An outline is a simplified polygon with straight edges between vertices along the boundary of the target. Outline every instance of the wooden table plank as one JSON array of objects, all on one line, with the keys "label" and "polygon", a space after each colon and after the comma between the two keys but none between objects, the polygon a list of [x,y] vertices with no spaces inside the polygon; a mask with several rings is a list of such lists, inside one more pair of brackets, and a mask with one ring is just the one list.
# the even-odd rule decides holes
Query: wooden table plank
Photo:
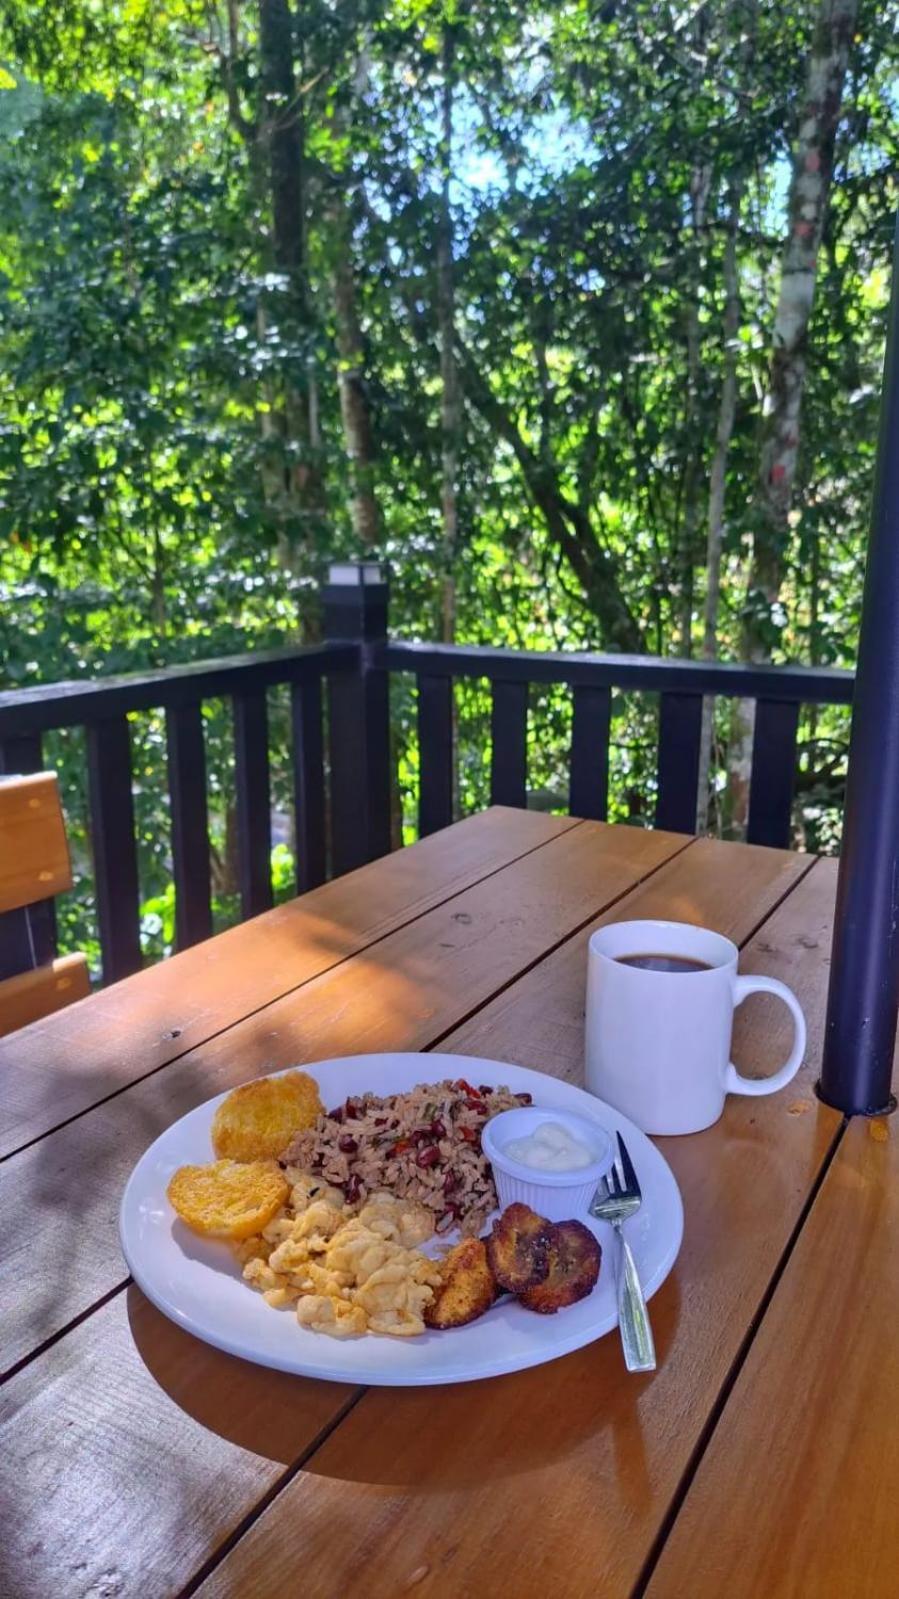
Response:
[{"label": "wooden table plank", "polygon": [[[657,878],[651,879],[585,929],[580,937],[551,957],[534,975],[512,985],[452,1034],[446,1046],[460,1053],[496,1057],[524,1064],[550,1062],[556,1065],[539,1067],[580,1083],[583,1079],[583,1039],[587,944],[592,931],[612,921],[660,917],[713,927],[738,944],[743,944],[811,869],[810,857],[753,846],[735,846],[704,838],[671,862]],[[735,1056],[741,1062],[741,1037],[748,1022],[761,1015],[775,1031],[766,1035],[770,1067],[781,1062],[788,1052],[790,1032],[784,1008],[775,1001],[754,1001],[736,1012]],[[527,1061],[515,1053],[526,1039]],[[829,937],[808,930],[807,938],[822,937],[829,948]]]},{"label": "wooden table plank", "polygon": [[0,1394],[0,1498],[5,1510],[0,1550],[1,1599],[132,1599],[167,1599],[233,1529],[242,1504],[252,1504],[269,1491],[352,1402],[355,1390],[339,1384],[318,1383],[268,1371],[206,1347],[199,1361],[196,1341],[159,1314],[132,1286],[71,1332]]},{"label": "wooden table plank", "polygon": [[[405,1592],[462,1599],[501,1590],[523,1599],[560,1587],[568,1599],[629,1596],[810,1191],[841,1126],[840,1117],[814,1099],[812,1090],[820,1059],[835,878],[834,862],[816,864],[748,944],[742,969],[781,976],[795,987],[810,1019],[808,1060],[794,1087],[770,1099],[731,1099],[718,1126],[688,1138],[660,1140],[685,1196],[686,1228],[681,1260],[651,1306],[661,1367],[652,1377],[626,1377],[617,1340],[612,1337],[552,1365],[494,1381],[440,1390],[371,1390],[197,1590],[203,1599],[234,1599],[251,1588],[256,1599],[283,1594],[301,1579],[308,1599],[379,1599]],[[585,934],[578,936],[450,1037],[448,1044],[580,1077]],[[719,926],[739,939],[756,927],[767,890],[790,887],[790,858],[759,851],[753,867],[740,846],[696,845],[615,909],[615,915],[671,915]],[[761,1003],[745,1008],[737,1057],[768,1070],[787,1052],[786,1025]]]},{"label": "wooden table plank", "polygon": [[40,1022],[0,1042],[0,1155],[9,1153],[118,1090],[175,1059],[262,1006],[291,991],[490,874],[578,825],[575,820],[498,807],[467,819],[416,845],[364,867],[104,990],[73,1009]]},{"label": "wooden table plank", "polygon": [[894,1312],[899,1299],[899,1121],[894,1117],[849,1123],[759,1332],[720,1419],[647,1590],[648,1599],[715,1599],[726,1592],[730,1599],[826,1599],[893,1599],[899,1585],[899,1528],[896,1515],[896,1484],[899,1479],[899,1350]]},{"label": "wooden table plank", "polygon": [[[596,913],[686,845],[682,837],[587,822],[568,831],[315,980],[7,1160],[0,1190],[0,1235],[7,1241],[0,1267],[0,1297],[8,1301],[0,1341],[0,1369],[7,1371],[123,1280],[124,1273],[117,1236],[117,1212],[122,1189],[135,1160],[163,1129],[204,1099],[255,1074],[299,1062],[372,1050],[426,1048]],[[27,1230],[19,1225],[22,1214],[30,1216]]]},{"label": "wooden table plank", "polygon": [[[5,1546],[6,1567],[27,1592],[78,1596],[173,1593],[271,1492],[287,1462],[296,1470],[314,1439],[342,1413],[348,1390],[284,1378],[216,1353],[160,1318],[133,1287],[126,1291],[135,1340],[129,1343],[120,1291],[28,1363],[4,1388],[2,1455],[14,1480],[5,1502],[21,1506],[22,1529]],[[96,1233],[115,1266],[114,1216],[122,1177],[135,1151],[123,1153],[120,1140],[136,1132],[141,1146],[185,1107],[172,1088],[189,1080],[190,1062],[180,1062],[57,1132],[5,1166],[7,1178],[21,1160],[30,1162],[32,1189],[4,1182],[19,1204],[33,1204],[40,1236],[28,1234],[46,1273],[47,1295],[26,1251],[6,1303],[13,1311],[23,1298],[40,1318],[53,1294],[64,1294],[90,1266]],[[684,842],[630,831],[619,841],[610,829],[592,826],[563,837],[584,836],[577,848],[555,840],[551,867],[521,862],[509,870],[518,886],[499,875],[453,904],[429,930],[440,962],[409,969],[420,983],[431,969],[439,1005],[409,1010],[415,1039],[471,1007],[470,962],[488,965],[482,944],[490,927],[502,929],[513,966],[554,940],[591,900],[608,898]],[[322,1012],[324,1028],[339,1028],[341,1009],[314,1002],[307,1014]],[[357,980],[377,996],[378,973],[366,955]],[[217,1087],[194,1062],[193,1099]],[[96,1141],[76,1149],[66,1141],[92,1125],[101,1129]],[[449,934],[455,937],[459,962],[443,988]],[[133,1115],[118,1126],[105,1119],[131,1102]],[[115,1506],[120,1496],[129,1501],[116,1525]],[[356,1045],[368,1045],[362,1015]],[[306,1014],[308,989],[294,1001]],[[242,1059],[230,1072],[243,1077],[247,1063]],[[321,993],[336,971],[321,979]]]}]

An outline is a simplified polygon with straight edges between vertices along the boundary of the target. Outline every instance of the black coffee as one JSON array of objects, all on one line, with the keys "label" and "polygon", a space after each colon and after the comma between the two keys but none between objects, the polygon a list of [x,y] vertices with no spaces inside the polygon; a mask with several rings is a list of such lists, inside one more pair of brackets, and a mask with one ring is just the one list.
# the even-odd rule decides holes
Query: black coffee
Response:
[{"label": "black coffee", "polygon": [[675,974],[711,970],[710,964],[688,957],[675,955],[647,953],[615,957],[619,963],[645,970]]}]

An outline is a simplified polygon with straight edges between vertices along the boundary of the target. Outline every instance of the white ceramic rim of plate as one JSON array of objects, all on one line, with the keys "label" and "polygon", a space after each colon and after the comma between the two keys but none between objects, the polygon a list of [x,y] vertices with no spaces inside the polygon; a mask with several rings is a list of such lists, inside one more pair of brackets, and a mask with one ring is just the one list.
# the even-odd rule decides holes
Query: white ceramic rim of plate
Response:
[{"label": "white ceramic rim of plate", "polygon": [[[250,1347],[218,1324],[187,1314],[148,1271],[131,1241],[149,1174],[158,1169],[161,1146],[192,1121],[208,1132],[216,1108],[231,1091],[231,1087],[190,1110],[158,1136],[137,1162],[125,1187],[119,1214],[119,1232],[123,1254],[135,1283],[158,1310],[195,1337],[224,1352],[267,1367],[317,1379],[370,1386],[433,1386],[496,1376],[542,1364],[590,1344],[617,1326],[617,1309],[592,1325],[582,1319],[594,1296],[551,1317],[539,1317],[514,1306],[534,1327],[533,1346],[513,1353],[479,1354],[468,1367],[404,1366],[393,1351],[425,1346],[449,1349],[448,1342],[478,1329],[489,1334],[490,1326],[483,1318],[467,1327],[406,1340],[368,1337],[343,1342],[294,1326],[295,1343],[286,1357],[264,1347]],[[648,1301],[672,1271],[683,1237],[683,1207],[678,1185],[667,1161],[651,1140],[620,1112],[573,1084],[512,1063],[440,1053],[383,1052],[300,1063],[262,1075],[279,1076],[298,1068],[317,1078],[327,1104],[326,1077],[338,1071],[383,1073],[389,1066],[426,1071],[419,1081],[459,1076],[480,1081],[509,1082],[510,1090],[547,1093],[550,1104],[594,1119],[609,1133],[621,1130],[645,1188],[661,1189],[662,1211],[652,1232],[665,1223],[668,1237],[653,1270],[641,1279]],[[603,1272],[609,1272],[614,1245],[606,1223],[590,1222],[604,1246]],[[406,1093],[414,1083],[391,1086],[363,1081],[350,1092]],[[239,1285],[266,1316],[285,1316],[290,1313],[272,1311],[254,1291]],[[210,1143],[183,1159],[201,1161],[213,1158]],[[157,1185],[152,1191],[152,1200],[172,1213]],[[182,1254],[169,1226],[167,1239]],[[631,1237],[639,1261],[640,1239]],[[389,1358],[378,1360],[378,1352],[387,1350]]]}]

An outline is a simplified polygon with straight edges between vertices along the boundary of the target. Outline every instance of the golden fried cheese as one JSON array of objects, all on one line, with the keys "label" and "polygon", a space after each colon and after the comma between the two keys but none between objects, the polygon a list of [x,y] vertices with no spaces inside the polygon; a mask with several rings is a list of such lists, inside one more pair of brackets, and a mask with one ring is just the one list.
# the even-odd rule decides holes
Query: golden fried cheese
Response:
[{"label": "golden fried cheese", "polygon": [[226,1158],[203,1166],[185,1166],[175,1172],[167,1187],[167,1197],[180,1218],[198,1234],[240,1241],[257,1233],[272,1220],[288,1196],[288,1184],[276,1161],[240,1163]]},{"label": "golden fried cheese", "polygon": [[309,1075],[301,1071],[291,1071],[281,1076],[261,1078],[238,1086],[221,1103],[215,1113],[212,1125],[212,1143],[216,1156],[245,1162],[281,1156],[296,1134],[311,1126],[323,1109],[317,1085]]}]

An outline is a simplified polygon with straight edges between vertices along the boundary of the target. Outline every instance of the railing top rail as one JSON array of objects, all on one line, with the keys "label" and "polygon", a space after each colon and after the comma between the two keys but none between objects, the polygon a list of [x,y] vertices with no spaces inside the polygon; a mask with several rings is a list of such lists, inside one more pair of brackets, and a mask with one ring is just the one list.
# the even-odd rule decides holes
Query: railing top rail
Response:
[{"label": "railing top rail", "polygon": [[[748,665],[615,654],[513,650],[493,647],[390,641],[374,645],[374,664],[392,670],[451,677],[483,677],[493,681],[552,683],[660,692],[693,693],[804,703],[851,704],[855,674],[845,670],[799,666]],[[357,643],[325,643],[319,645],[273,649],[139,673],[53,683],[0,693],[0,738],[93,722],[139,710],[180,706],[240,689],[248,691],[286,682],[308,681],[329,672],[349,671],[359,662]]]},{"label": "railing top rail", "polygon": [[150,672],[44,684],[0,693],[0,737],[11,737],[97,721],[139,710],[181,706],[201,699],[278,684],[311,680],[325,673],[352,669],[358,662],[357,644],[322,644],[280,648],[165,668]]},{"label": "railing top rail", "polygon": [[791,665],[741,664],[629,655],[570,652],[535,652],[491,647],[392,641],[376,650],[376,663],[391,670],[421,674],[476,677],[513,682],[563,683],[573,686],[601,686],[656,692],[692,693],[802,703],[851,704],[855,674],[848,670]]}]

